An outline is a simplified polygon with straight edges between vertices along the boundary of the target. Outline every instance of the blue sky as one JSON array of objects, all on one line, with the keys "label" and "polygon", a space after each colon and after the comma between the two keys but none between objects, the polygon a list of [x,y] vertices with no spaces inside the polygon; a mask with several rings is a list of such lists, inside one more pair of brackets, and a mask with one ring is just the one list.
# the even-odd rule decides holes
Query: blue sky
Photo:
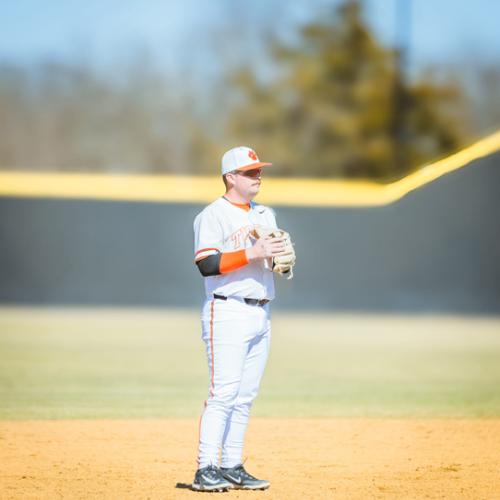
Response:
[{"label": "blue sky", "polygon": [[[282,29],[281,19],[299,22],[338,0],[316,0],[288,2],[281,0],[180,0],[136,0],[49,0],[45,2],[30,0],[3,2],[0,8],[1,27],[0,32],[0,59],[21,62],[31,62],[47,56],[69,58],[77,54],[99,64],[105,64],[118,57],[123,57],[134,47],[148,48],[157,59],[174,66],[180,61],[185,62],[204,35],[215,32],[220,21],[228,17],[238,30],[238,23],[245,24],[246,29],[264,22],[274,30]],[[500,17],[500,2],[488,0],[413,0],[410,33],[412,66],[458,59],[463,56],[492,60],[500,58],[500,38],[498,24]],[[398,0],[365,0],[367,18],[380,37],[388,44],[395,40],[395,11]]]}]

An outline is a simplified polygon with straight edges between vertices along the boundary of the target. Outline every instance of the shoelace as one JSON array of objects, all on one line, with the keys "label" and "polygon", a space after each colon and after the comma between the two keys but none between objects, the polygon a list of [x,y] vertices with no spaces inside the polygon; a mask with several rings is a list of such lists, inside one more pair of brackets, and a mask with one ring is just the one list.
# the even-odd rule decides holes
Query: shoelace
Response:
[{"label": "shoelace", "polygon": [[220,474],[219,470],[215,467],[213,466],[209,466],[204,473],[206,475],[211,479],[215,479],[219,478]]},{"label": "shoelace", "polygon": [[242,465],[235,469],[235,473],[236,472],[242,475],[244,479],[256,480],[256,478],[247,472]]}]

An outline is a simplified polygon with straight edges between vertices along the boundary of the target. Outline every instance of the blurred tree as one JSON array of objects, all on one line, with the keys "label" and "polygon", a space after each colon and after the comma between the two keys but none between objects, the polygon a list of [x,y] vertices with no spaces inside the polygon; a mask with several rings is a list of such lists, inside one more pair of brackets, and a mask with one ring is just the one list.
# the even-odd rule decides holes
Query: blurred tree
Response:
[{"label": "blurred tree", "polygon": [[13,64],[0,64],[0,168],[26,168],[80,170],[98,170],[196,173],[200,168],[192,154],[201,154],[207,146],[196,114],[194,92],[185,74],[182,84],[164,73],[155,70],[151,60],[144,53],[138,53],[114,79],[107,75],[101,75],[92,68],[82,63],[73,64],[54,61],[47,61],[29,68]]},{"label": "blurred tree", "polygon": [[[170,73],[141,48],[105,70],[98,71],[77,54],[70,62],[47,60],[26,65],[0,62],[0,168],[29,168],[214,174],[223,151],[237,144],[249,144],[275,164],[271,175],[306,176],[366,177],[386,181],[400,177],[422,164],[457,149],[472,134],[486,133],[499,123],[498,64],[474,70],[478,58],[466,57],[454,72],[443,73],[443,65],[425,73],[412,83],[398,75],[396,52],[383,46],[372,34],[363,18],[362,1],[348,0],[323,15],[297,27],[284,0],[277,0],[258,9],[250,2],[227,0],[226,16],[183,51],[182,64]],[[280,15],[280,41],[269,37],[276,32],[276,17]],[[303,8],[311,10],[304,0],[300,1]],[[469,91],[465,100],[461,86]]]},{"label": "blurred tree", "polygon": [[492,61],[486,59],[480,54],[463,54],[460,60],[450,64],[444,69],[450,77],[460,82],[462,87],[467,90],[466,95],[469,105],[467,117],[471,133],[477,136],[493,132],[500,127],[500,56]]},{"label": "blurred tree", "polygon": [[387,181],[403,175],[416,166],[458,148],[464,139],[460,124],[461,94],[456,86],[425,81],[411,85],[404,82],[395,65],[396,54],[382,46],[371,33],[362,17],[362,3],[357,0],[347,0],[327,15],[302,27],[295,43],[274,42],[270,55],[276,64],[275,77],[271,83],[262,84],[250,68],[242,68],[229,76],[239,91],[239,102],[234,108],[230,124],[236,142],[249,142],[275,161],[274,175],[366,177]]}]

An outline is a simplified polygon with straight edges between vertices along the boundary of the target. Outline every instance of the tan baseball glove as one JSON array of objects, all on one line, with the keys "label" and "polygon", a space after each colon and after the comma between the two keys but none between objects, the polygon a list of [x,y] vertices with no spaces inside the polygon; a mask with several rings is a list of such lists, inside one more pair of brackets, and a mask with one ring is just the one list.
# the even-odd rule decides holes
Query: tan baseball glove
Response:
[{"label": "tan baseball glove", "polygon": [[296,256],[291,238],[289,233],[281,229],[261,226],[255,226],[253,233],[256,239],[270,237],[270,238],[281,237],[285,239],[285,250],[280,254],[273,258],[272,271],[284,276],[290,280],[293,276],[293,267],[296,261]]}]

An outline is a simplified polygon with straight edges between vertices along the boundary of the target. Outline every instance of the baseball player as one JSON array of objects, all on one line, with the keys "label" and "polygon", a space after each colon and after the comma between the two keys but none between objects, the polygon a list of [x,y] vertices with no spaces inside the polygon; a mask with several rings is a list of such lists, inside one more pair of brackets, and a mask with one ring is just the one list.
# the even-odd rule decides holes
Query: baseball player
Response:
[{"label": "baseball player", "polygon": [[270,483],[250,475],[242,465],[242,451],[251,405],[257,394],[268,356],[271,336],[270,303],[274,297],[274,272],[290,277],[296,257],[288,233],[278,229],[273,210],[252,201],[260,189],[263,168],[272,164],[260,162],[255,152],[247,147],[236,147],[226,152],[222,159],[222,176],[227,191],[198,214],[194,221],[194,242],[195,262],[204,278],[206,297],[201,314],[202,338],[206,347],[210,380],[208,397],[200,421],[198,459],[198,468],[191,488],[198,491],[225,491],[232,488],[247,489],[267,489]]}]

